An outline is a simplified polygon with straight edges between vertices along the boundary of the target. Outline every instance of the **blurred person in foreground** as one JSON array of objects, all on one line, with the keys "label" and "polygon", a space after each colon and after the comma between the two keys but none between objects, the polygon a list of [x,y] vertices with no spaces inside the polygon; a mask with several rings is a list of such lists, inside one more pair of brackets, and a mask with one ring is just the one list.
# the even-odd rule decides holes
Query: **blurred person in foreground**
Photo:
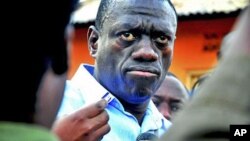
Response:
[{"label": "blurred person in foreground", "polygon": [[[221,46],[217,53],[217,60],[219,65],[220,60],[225,53],[228,49],[229,45],[230,47],[230,42],[228,42],[233,34],[233,31],[232,31],[229,33],[222,39]],[[206,80],[210,78],[209,77],[213,74],[213,71],[206,73],[198,78],[194,84],[193,85],[191,89],[191,98],[194,95]]]},{"label": "blurred person in foreground", "polygon": [[[63,92],[67,75],[68,64],[67,59],[67,38],[66,32],[70,27],[69,22],[70,16],[74,6],[74,2],[71,0],[62,1],[55,11],[52,1],[49,5],[47,1],[39,1],[40,6],[24,3],[26,2],[11,4],[16,11],[14,16],[23,18],[16,21],[8,21],[10,32],[16,32],[15,36],[9,36],[7,33],[3,38],[6,40],[14,39],[8,45],[6,54],[12,54],[14,62],[7,62],[12,65],[10,67],[7,63],[8,72],[6,72],[8,79],[5,87],[11,87],[5,97],[1,99],[0,134],[0,141],[22,141],[45,140],[43,141],[57,140],[57,137],[50,133],[50,129],[54,121],[63,96]],[[11,106],[2,103],[11,102]],[[13,22],[17,24],[14,26],[10,26]],[[20,10],[21,6],[26,11]]]},{"label": "blurred person in foreground", "polygon": [[229,140],[230,134],[230,125],[250,125],[250,109],[249,111],[250,103],[250,86],[249,88],[250,75],[250,12],[249,5],[239,17],[233,29],[232,35],[227,40],[229,46],[227,50],[221,58],[219,64],[210,77],[198,91],[196,96],[195,94],[192,100],[176,117],[170,130],[159,140],[164,141],[209,141],[224,141]]},{"label": "blurred person in foreground", "polygon": [[181,109],[182,109],[185,104],[189,99],[189,92],[187,88],[185,86],[175,75],[170,72],[168,72],[163,82],[159,88],[153,96],[152,99],[154,103],[158,109],[163,115],[165,118],[171,121],[174,117],[176,113],[177,112]]},{"label": "blurred person in foreground", "polygon": [[[3,91],[7,93],[1,95],[0,132],[0,141],[57,141],[58,137],[50,131],[52,125],[57,114],[63,95],[67,74],[68,66],[67,47],[71,45],[67,41],[70,37],[72,27],[69,23],[71,13],[75,7],[76,1],[72,0],[56,1],[38,1],[38,5],[31,5],[35,3],[27,3],[24,1],[11,3],[12,8],[18,11],[14,12],[14,15],[8,12],[8,16],[12,18],[18,16],[22,19],[17,19],[5,20],[8,33],[4,34],[3,38],[3,42],[8,42],[7,47],[4,48],[4,52],[8,55],[3,59],[6,64],[4,70],[8,70],[2,74],[6,75],[2,80],[4,83]],[[87,118],[84,119],[91,119],[90,115],[93,113],[103,113],[106,102],[104,100],[93,104],[85,108],[86,112],[82,114]],[[81,125],[81,127],[98,124],[89,120],[89,123]],[[84,138],[84,141],[88,141],[89,140]],[[87,129],[85,132],[89,132]],[[10,59],[9,57],[14,57]]]},{"label": "blurred person in foreground", "polygon": [[[65,97],[58,116],[59,118],[54,127],[54,131],[60,136],[62,140],[80,140],[84,137],[92,138],[100,134],[100,140],[107,141],[134,141],[137,139],[144,140],[141,134],[146,133],[150,133],[155,136],[160,136],[170,127],[171,123],[162,116],[153,103],[151,99],[152,96],[165,78],[168,69],[171,64],[176,31],[177,27],[177,16],[174,8],[169,0],[102,0],[100,5],[94,26],[89,26],[88,37],[88,45],[90,54],[95,60],[95,65],[81,65],[71,80],[67,82],[65,93]],[[105,109],[109,116],[109,120],[105,117],[98,120],[107,120],[110,126],[110,132],[107,133],[109,126],[104,126],[100,128],[90,125],[88,129],[92,128],[94,134],[88,134],[84,133],[85,129],[78,126],[87,121],[81,119],[82,112],[81,108],[98,99],[104,98],[108,95],[109,103]]]}]

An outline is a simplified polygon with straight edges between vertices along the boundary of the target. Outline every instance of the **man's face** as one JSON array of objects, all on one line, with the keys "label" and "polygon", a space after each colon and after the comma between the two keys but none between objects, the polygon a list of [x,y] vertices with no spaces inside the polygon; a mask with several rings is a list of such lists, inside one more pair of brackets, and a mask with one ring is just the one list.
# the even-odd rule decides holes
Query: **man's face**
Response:
[{"label": "man's face", "polygon": [[179,80],[172,76],[167,76],[159,88],[153,96],[152,99],[155,104],[160,112],[161,112],[166,119],[171,120],[177,111],[182,108],[184,103],[189,99],[189,96],[187,91],[183,85]]},{"label": "man's face", "polygon": [[100,33],[98,41],[98,47],[96,55],[95,74],[96,79],[112,93],[119,98],[129,103],[140,103],[148,100],[158,88],[165,76],[171,62],[177,23],[174,11],[167,2],[161,1],[130,0],[129,0],[125,1],[119,1],[115,3],[106,14],[108,14],[104,19],[103,28],[99,31]]}]

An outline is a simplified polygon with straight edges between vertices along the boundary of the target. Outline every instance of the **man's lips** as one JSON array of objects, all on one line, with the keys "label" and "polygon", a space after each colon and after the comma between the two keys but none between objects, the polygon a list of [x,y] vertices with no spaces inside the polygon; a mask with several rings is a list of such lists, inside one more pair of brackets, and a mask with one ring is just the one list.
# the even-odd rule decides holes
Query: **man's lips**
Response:
[{"label": "man's lips", "polygon": [[157,77],[157,74],[145,71],[128,71],[127,74],[136,76],[147,77]]},{"label": "man's lips", "polygon": [[159,72],[156,68],[148,67],[131,67],[127,69],[126,68],[126,72],[127,74],[141,77],[158,77],[156,76],[160,75],[160,70]]}]

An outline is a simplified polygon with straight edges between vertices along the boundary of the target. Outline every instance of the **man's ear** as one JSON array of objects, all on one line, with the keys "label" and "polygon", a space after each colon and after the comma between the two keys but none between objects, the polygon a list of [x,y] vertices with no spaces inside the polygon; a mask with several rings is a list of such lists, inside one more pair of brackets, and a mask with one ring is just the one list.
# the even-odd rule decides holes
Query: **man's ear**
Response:
[{"label": "man's ear", "polygon": [[90,54],[93,58],[96,58],[96,54],[98,49],[98,45],[99,33],[95,26],[90,26],[88,30],[87,36],[88,42],[88,46]]}]

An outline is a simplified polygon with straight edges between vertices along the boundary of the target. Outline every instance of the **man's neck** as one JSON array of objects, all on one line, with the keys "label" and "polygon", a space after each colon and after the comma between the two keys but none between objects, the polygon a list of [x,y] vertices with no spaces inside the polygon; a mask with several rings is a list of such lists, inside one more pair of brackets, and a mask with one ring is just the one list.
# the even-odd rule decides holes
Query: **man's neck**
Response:
[{"label": "man's neck", "polygon": [[132,104],[119,99],[123,106],[125,110],[126,111],[130,113],[134,116],[135,116],[138,121],[139,125],[141,126],[144,116],[150,100],[143,102],[145,103],[136,104]]}]

